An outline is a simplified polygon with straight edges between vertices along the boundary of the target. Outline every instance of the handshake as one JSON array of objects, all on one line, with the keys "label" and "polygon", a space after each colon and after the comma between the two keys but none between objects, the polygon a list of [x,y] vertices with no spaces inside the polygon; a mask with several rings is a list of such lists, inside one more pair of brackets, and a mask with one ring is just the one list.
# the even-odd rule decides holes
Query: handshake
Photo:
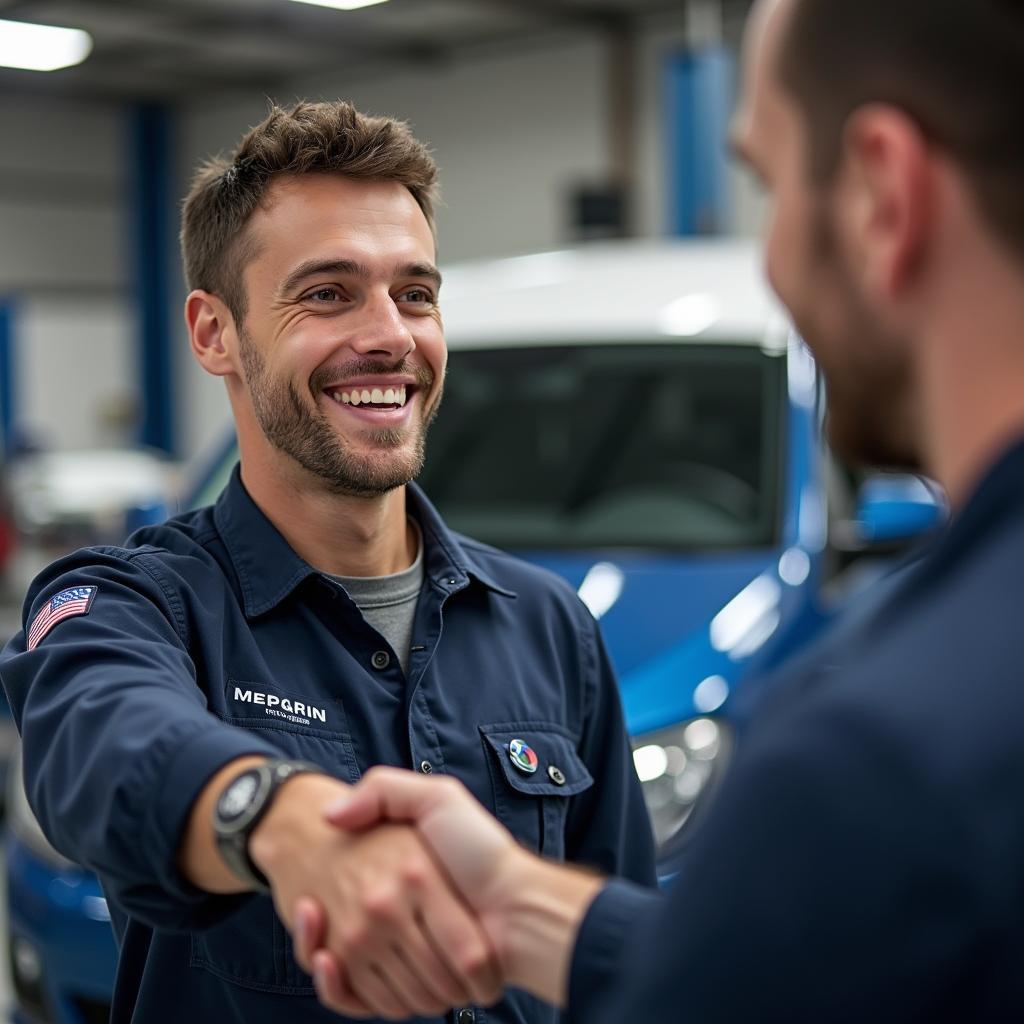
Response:
[{"label": "handshake", "polygon": [[541,859],[528,852],[452,777],[427,778],[395,768],[374,768],[354,788],[317,774],[293,778],[250,838],[250,857],[269,879],[277,912],[293,935],[297,960],[313,977],[320,1002],[347,1017],[397,1019],[437,1015],[459,1005],[495,1003],[507,986],[525,989],[557,1006],[565,1003],[574,938],[587,909],[604,882],[595,875]]}]

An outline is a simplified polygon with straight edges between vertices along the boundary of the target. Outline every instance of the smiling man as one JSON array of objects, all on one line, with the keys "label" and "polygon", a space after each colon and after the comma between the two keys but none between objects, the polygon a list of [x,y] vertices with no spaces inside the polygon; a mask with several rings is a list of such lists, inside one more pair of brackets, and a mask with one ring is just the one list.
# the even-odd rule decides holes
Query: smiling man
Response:
[{"label": "smiling man", "polygon": [[[567,585],[540,570],[451,532],[412,481],[422,465],[428,428],[441,403],[446,363],[433,230],[436,167],[402,123],[364,116],[340,101],[273,110],[229,158],[201,169],[184,206],[182,245],[189,292],[185,312],[193,353],[205,370],[224,379],[237,430],[241,464],[217,504],[136,534],[125,547],[82,550],[60,561],[35,580],[25,604],[25,629],[2,654],[3,678],[24,740],[25,780],[30,801],[54,846],[99,873],[108,897],[120,949],[113,1022],[259,1022],[335,1020],[296,961],[290,936],[295,906],[310,901],[323,916],[326,944],[345,962],[353,1015],[404,1018],[414,1013],[466,1024],[501,994],[492,941],[448,883],[419,834],[407,824],[347,835],[327,823],[324,810],[371,766],[385,764],[456,777],[530,849],[652,883],[652,838],[623,725],[615,681],[593,619]],[[511,993],[486,1012],[488,1021],[516,1024],[553,1020],[556,1012],[526,993]]]}]

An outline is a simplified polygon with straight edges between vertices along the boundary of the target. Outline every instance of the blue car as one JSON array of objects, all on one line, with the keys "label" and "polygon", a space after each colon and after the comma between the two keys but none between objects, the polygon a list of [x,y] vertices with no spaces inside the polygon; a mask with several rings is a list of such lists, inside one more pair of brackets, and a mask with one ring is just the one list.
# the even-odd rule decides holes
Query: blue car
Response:
[{"label": "blue car", "polygon": [[[764,287],[751,244],[703,243],[605,246],[448,268],[443,306],[451,361],[443,410],[431,433],[428,462],[419,480],[453,528],[520,555],[566,578],[600,622],[619,676],[636,763],[665,863],[728,760],[737,715],[753,698],[766,672],[814,636],[837,607],[870,583],[894,547],[937,523],[942,505],[927,483],[912,478],[884,477],[859,482],[833,462],[819,440],[821,393],[813,362]],[[96,880],[49,849],[21,796],[14,794],[7,839],[11,954],[17,1000],[14,1021],[68,1024],[105,1020],[115,957],[103,896]],[[190,503],[214,501],[236,459],[231,438],[204,472]]]}]

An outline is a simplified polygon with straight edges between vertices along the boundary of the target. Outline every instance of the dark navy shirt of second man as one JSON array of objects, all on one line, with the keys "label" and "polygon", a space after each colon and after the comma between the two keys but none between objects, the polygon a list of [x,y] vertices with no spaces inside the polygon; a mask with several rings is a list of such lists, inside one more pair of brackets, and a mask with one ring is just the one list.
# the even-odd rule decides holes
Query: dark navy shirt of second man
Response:
[{"label": "dark navy shirt of second man", "polygon": [[579,1024],[778,1022],[782,1024],[921,1024],[1024,1021],[1024,444],[1022,437],[990,470],[947,531],[854,624],[843,624],[781,672],[770,703],[754,719],[710,811],[678,862],[679,877],[668,895],[644,892],[619,880],[610,882],[588,910],[575,948],[570,989],[570,1020]]},{"label": "dark navy shirt of second man", "polygon": [[[268,896],[216,897],[196,889],[179,872],[175,861],[189,812],[204,784],[222,765],[244,754],[288,755],[314,762],[341,779],[354,781],[373,764],[386,764],[454,775],[527,846],[550,857],[565,857],[644,884],[654,884],[652,836],[624,727],[616,682],[594,620],[567,585],[544,571],[450,532],[417,487],[408,487],[408,508],[423,533],[425,577],[416,613],[408,676],[387,641],[368,624],[342,588],[299,558],[246,492],[237,470],[217,504],[136,534],[125,548],[87,548],[54,564],[35,581],[25,602],[25,627],[0,656],[0,670],[23,738],[26,790],[42,827],[57,849],[98,873],[108,897],[120,948],[113,1023],[337,1021],[319,1005]],[[554,1010],[515,990],[494,1008],[464,1008],[445,1020],[531,1024],[555,1020]],[[527,773],[509,754],[513,739],[523,740],[538,756],[537,771]]]}]

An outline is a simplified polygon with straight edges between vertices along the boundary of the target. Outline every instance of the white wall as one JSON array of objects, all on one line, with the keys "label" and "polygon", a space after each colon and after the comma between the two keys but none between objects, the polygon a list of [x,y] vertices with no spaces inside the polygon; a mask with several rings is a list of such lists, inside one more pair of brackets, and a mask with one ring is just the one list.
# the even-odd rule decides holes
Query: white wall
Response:
[{"label": "white wall", "polygon": [[124,122],[117,106],[0,94],[0,287],[8,290],[67,285],[105,288],[122,286],[124,279]]},{"label": "white wall", "polygon": [[[499,55],[426,71],[396,73],[369,80],[323,79],[300,81],[275,98],[284,105],[299,97],[314,99],[347,98],[363,111],[398,117],[408,121],[417,137],[430,145],[439,164],[444,204],[437,215],[442,259],[448,261],[559,246],[566,242],[564,198],[571,185],[598,177],[605,163],[602,93],[603,52],[595,41],[550,46],[526,55]],[[266,103],[256,97],[251,101],[208,104],[188,113],[182,125],[182,151],[192,158],[232,147],[247,126],[263,118]]]},{"label": "white wall", "polygon": [[120,106],[32,96],[0,96],[0,295],[15,298],[15,388],[20,425],[34,436],[63,448],[93,447],[109,442],[119,430],[110,419],[136,397],[131,300],[127,292],[126,121]]},{"label": "white wall", "polygon": [[51,294],[35,292],[16,306],[18,349],[17,383],[22,411],[19,423],[28,436],[50,448],[67,450],[128,444],[136,436],[135,421],[138,410],[138,370],[135,358],[134,325],[126,302],[115,295],[61,294],[58,286]]}]

